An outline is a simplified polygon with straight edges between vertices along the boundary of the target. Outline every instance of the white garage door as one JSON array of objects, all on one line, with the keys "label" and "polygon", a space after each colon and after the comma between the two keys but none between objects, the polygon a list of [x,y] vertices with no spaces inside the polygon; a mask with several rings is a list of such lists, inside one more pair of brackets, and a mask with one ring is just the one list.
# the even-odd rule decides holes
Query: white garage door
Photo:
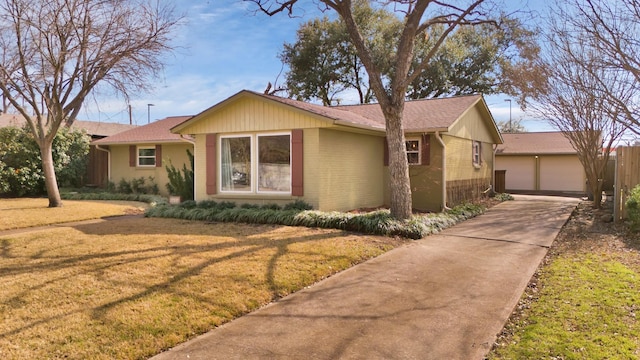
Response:
[{"label": "white garage door", "polygon": [[585,179],[583,167],[576,156],[562,156],[540,156],[540,190],[555,191],[584,191],[585,187]]},{"label": "white garage door", "polygon": [[509,190],[535,190],[535,156],[501,156],[496,158],[496,170],[506,170],[505,178],[505,188]]}]

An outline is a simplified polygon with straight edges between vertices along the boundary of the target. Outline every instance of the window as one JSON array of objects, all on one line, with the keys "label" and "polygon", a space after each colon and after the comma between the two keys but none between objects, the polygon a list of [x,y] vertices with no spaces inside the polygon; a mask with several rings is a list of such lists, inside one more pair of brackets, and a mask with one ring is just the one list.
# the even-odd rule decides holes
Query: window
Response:
[{"label": "window", "polygon": [[220,188],[221,192],[272,193],[291,193],[291,134],[260,134],[258,135],[222,136],[220,144]]},{"label": "window", "polygon": [[138,147],[137,152],[137,166],[156,166],[156,147]]},{"label": "window", "polygon": [[408,164],[413,165],[421,165],[421,160],[420,141],[416,139],[415,140],[406,140],[406,149]]},{"label": "window", "polygon": [[473,165],[476,166],[480,166],[482,162],[481,153],[481,142],[477,141],[473,141],[472,153],[472,157]]},{"label": "window", "polygon": [[291,147],[289,135],[258,135],[258,192],[290,192],[291,188]]}]

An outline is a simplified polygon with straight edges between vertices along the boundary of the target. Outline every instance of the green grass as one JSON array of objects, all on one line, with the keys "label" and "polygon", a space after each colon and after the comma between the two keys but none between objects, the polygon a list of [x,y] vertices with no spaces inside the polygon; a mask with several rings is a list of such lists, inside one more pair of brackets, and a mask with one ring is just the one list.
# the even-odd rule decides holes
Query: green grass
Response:
[{"label": "green grass", "polygon": [[640,276],[639,269],[630,267],[605,254],[580,253],[556,258],[545,268],[539,282],[543,285],[538,298],[532,305],[518,325],[518,329],[514,334],[511,345],[497,348],[490,358],[495,359],[636,359],[640,357],[640,324],[637,318],[640,314]]}]

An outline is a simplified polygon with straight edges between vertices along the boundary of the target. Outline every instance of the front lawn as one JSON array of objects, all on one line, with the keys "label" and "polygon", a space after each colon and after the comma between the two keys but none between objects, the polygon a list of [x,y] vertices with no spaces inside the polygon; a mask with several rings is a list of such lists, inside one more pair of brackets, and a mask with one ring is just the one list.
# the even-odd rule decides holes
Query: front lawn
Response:
[{"label": "front lawn", "polygon": [[16,199],[0,199],[0,230],[5,230],[54,224],[66,222],[87,220],[110,216],[124,215],[130,213],[139,213],[149,206],[146,204],[137,202],[117,201],[81,201],[63,200],[63,207],[55,208],[48,208],[48,199],[44,198],[20,198]]},{"label": "front lawn", "polygon": [[[339,230],[227,223],[220,224],[161,218],[127,218],[69,227],[59,227],[25,234],[0,237],[0,346],[0,359],[36,359],[59,358],[82,359],[144,359],[205,332],[221,324],[369,258],[377,256],[407,241],[397,238],[359,235]],[[65,201],[65,208],[73,208],[73,202]]]}]

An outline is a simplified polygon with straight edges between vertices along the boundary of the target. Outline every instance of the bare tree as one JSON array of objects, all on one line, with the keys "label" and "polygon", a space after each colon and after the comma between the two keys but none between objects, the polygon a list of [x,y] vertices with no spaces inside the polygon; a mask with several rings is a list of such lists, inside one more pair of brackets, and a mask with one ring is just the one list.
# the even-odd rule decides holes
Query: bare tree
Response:
[{"label": "bare tree", "polygon": [[[640,0],[620,0],[616,1],[604,0],[572,0],[568,3],[564,3],[559,12],[564,21],[582,36],[589,39],[594,51],[598,53],[598,67],[606,68],[614,71],[626,73],[624,80],[627,91],[624,97],[620,97],[616,91],[608,91],[606,83],[601,84],[602,90],[601,96],[609,97],[613,116],[623,115],[623,119],[629,126],[629,130],[640,135]],[[617,86],[618,90],[623,84]],[[630,93],[635,93],[632,97]]]},{"label": "bare tree", "polygon": [[591,37],[577,28],[566,18],[571,12],[560,11],[556,13],[547,27],[546,48],[539,60],[539,68],[544,80],[544,86],[538,89],[526,106],[534,113],[547,120],[569,140],[576,151],[586,173],[589,190],[594,195],[594,207],[599,208],[601,202],[603,181],[610,152],[627,130],[626,114],[616,104],[620,102],[629,103],[634,92],[629,92],[627,85],[631,80],[630,73],[602,65],[601,56]]},{"label": "bare tree", "polygon": [[179,19],[174,16],[173,8],[155,0],[51,0],[47,1],[27,0],[0,0],[0,90],[11,105],[24,117],[40,149],[50,207],[62,206],[51,151],[54,137],[61,126],[70,126],[75,120],[86,98],[101,84],[112,87],[116,92],[125,96],[130,92],[148,91],[148,77],[157,75],[163,66],[161,55],[173,49],[169,44],[171,32],[177,27]]},{"label": "bare tree", "polygon": [[[389,166],[391,182],[391,215],[398,219],[408,219],[412,214],[412,203],[403,124],[402,123],[406,92],[409,85],[426,69],[430,66],[431,60],[445,40],[460,26],[464,26],[495,22],[489,16],[489,12],[480,7],[486,0],[472,0],[463,5],[450,1],[414,0],[378,1],[379,5],[392,9],[404,15],[403,24],[399,38],[393,49],[387,49],[392,55],[391,66],[394,70],[389,76],[385,76],[382,68],[373,55],[375,45],[368,41],[355,19],[353,12],[353,4],[351,0],[318,0],[317,3],[329,10],[333,10],[342,18],[352,43],[355,47],[358,55],[367,72],[370,85],[385,117],[387,139],[389,151]],[[299,0],[243,0],[255,3],[261,11],[270,16],[279,13],[294,14],[294,7],[298,4]],[[431,49],[422,53],[422,58],[414,63],[416,40],[420,37],[424,38],[430,28],[437,25],[443,25],[443,31],[433,40]]]}]

